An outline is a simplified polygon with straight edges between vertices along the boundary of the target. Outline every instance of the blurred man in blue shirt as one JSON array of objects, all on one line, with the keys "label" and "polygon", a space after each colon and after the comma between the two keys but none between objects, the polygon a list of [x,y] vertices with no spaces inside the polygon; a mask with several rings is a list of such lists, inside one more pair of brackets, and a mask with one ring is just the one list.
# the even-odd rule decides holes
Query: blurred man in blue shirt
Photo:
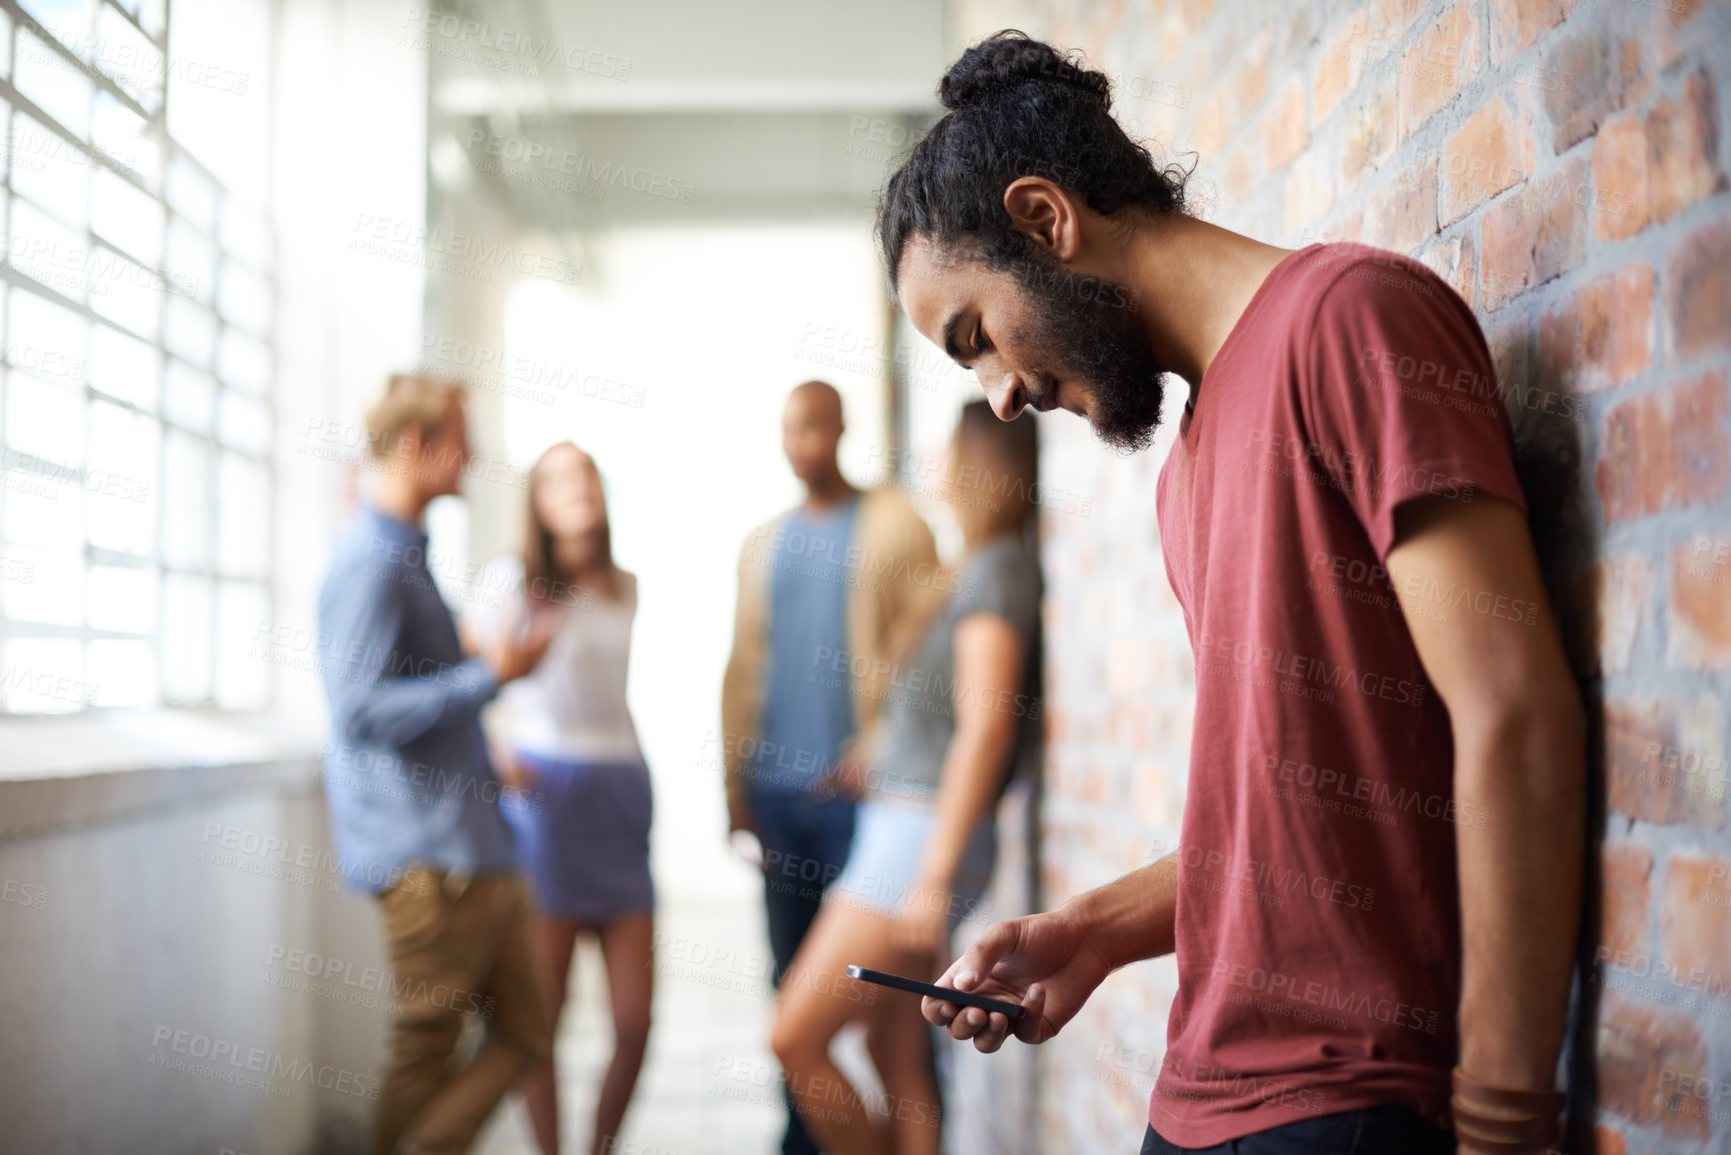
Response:
[{"label": "blurred man in blue shirt", "polygon": [[[553,618],[527,620],[490,651],[466,657],[453,619],[428,571],[424,512],[434,497],[455,494],[470,454],[460,386],[398,374],[366,420],[377,476],[371,500],[337,546],[319,598],[320,664],[332,713],[332,741],[324,772],[334,839],[349,888],[374,895],[381,909],[399,1012],[391,1024],[391,1058],[382,1082],[375,1152],[421,1155],[466,1151],[487,1116],[522,1073],[550,1044],[552,1027],[531,961],[526,891],[515,869],[511,836],[499,809],[502,787],[489,761],[477,714],[502,684],[530,672],[547,649]],[[484,1042],[461,1067],[451,1063],[467,1012],[487,1018]]]}]

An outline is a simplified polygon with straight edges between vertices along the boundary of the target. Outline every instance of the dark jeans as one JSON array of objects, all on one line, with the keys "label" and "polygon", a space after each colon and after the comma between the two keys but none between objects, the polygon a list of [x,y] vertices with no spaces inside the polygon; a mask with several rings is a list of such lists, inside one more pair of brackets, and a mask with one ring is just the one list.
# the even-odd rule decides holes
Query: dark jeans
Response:
[{"label": "dark jeans", "polygon": [[[817,914],[824,890],[839,874],[846,860],[852,838],[855,803],[845,796],[821,797],[788,791],[754,793],[749,802],[757,820],[765,858],[765,902],[776,984],[788,967]],[[818,1149],[808,1136],[789,1101],[787,1127],[782,1146],[783,1155],[818,1155]]]},{"label": "dark jeans", "polygon": [[1404,1105],[1386,1104],[1378,1107],[1310,1118],[1252,1134],[1208,1148],[1182,1148],[1167,1141],[1150,1127],[1147,1131],[1139,1155],[1455,1155],[1454,1133],[1435,1125]]}]

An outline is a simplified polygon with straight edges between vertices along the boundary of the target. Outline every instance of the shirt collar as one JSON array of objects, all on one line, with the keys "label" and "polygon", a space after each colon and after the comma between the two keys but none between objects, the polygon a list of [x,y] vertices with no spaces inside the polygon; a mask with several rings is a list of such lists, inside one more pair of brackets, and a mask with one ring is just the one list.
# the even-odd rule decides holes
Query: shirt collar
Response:
[{"label": "shirt collar", "polygon": [[424,551],[428,541],[428,535],[423,529],[409,524],[379,510],[368,504],[364,509],[364,514],[371,519],[375,533],[406,545],[420,546]]}]

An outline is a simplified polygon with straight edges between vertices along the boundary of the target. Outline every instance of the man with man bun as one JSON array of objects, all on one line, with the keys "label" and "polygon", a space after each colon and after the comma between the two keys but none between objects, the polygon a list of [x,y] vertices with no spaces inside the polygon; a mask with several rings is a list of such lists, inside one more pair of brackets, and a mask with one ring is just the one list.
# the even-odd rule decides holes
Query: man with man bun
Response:
[{"label": "man with man bun", "polygon": [[[1109,79],[1022,33],[1001,33],[967,50],[939,84],[947,111],[887,185],[878,223],[891,282],[912,324],[977,377],[999,417],[1068,409],[1120,450],[1146,449],[1162,416],[1164,374],[1183,380],[1189,391],[1154,497],[1167,573],[1184,613],[1196,663],[1194,731],[1180,850],[1054,910],[993,925],[939,981],[1024,1005],[1014,1035],[1035,1044],[1059,1032],[1113,968],[1175,952],[1179,980],[1142,1151],[1540,1152],[1561,1143],[1557,1070],[1579,919],[1584,815],[1584,715],[1542,584],[1490,353],[1468,305],[1418,261],[1352,243],[1282,250],[1185,214],[1185,171],[1157,164],[1111,118]],[[1013,1028],[1004,1016],[927,998],[925,1016],[983,1051],[996,1051]]]}]

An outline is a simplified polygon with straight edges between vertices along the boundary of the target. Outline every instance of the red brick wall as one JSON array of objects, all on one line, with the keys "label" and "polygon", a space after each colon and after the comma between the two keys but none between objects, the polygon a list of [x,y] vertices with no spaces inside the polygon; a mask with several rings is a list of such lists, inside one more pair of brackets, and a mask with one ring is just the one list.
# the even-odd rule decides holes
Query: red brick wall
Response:
[{"label": "red brick wall", "polygon": [[[1731,6],[1720,0],[1386,0],[1365,4],[963,0],[956,9],[960,44],[1009,25],[1083,51],[1117,80],[1119,119],[1173,159],[1199,153],[1194,185],[1208,219],[1278,245],[1350,238],[1415,255],[1443,273],[1479,315],[1506,387],[1539,549],[1594,722],[1594,792],[1600,810],[1588,1020],[1576,1052],[1595,1085],[1602,1151],[1731,1150],[1731,840],[1725,798],[1728,700],[1731,696],[1731,503],[1728,494],[1727,372],[1731,365],[1731,221],[1722,108],[1731,74]],[[1090,497],[1087,514],[1047,512],[1049,760],[1042,833],[1044,902],[1049,906],[1145,862],[1174,844],[1183,795],[1194,668],[1159,556],[1153,485],[1168,443],[1130,460],[1103,451],[1077,422],[1046,423],[1045,481]],[[1173,981],[1169,962],[1123,970],[1036,1062],[1039,1123],[1025,1150],[1133,1150],[1158,1066]]]}]

